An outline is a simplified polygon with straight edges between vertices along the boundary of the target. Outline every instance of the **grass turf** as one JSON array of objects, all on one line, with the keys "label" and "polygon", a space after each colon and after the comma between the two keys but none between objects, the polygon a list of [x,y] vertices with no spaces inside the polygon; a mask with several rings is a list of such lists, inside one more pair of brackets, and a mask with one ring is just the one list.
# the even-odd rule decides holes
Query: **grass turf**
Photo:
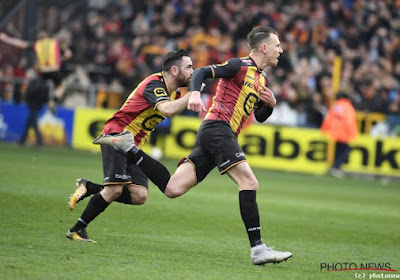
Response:
[{"label": "grass turf", "polygon": [[[97,182],[102,180],[101,155],[92,153],[61,148],[47,147],[39,150],[0,142],[0,212],[1,216],[0,255],[0,279],[355,279],[355,271],[320,272],[320,263],[389,263],[392,269],[400,270],[400,186],[398,182],[382,184],[378,181],[352,178],[340,180],[324,176],[315,176],[255,169],[260,185],[257,198],[260,212],[263,238],[267,245],[273,246],[278,250],[291,250],[294,256],[286,262],[276,265],[255,266],[251,264],[248,240],[239,214],[237,189],[228,177],[212,173],[199,185],[183,197],[172,200],[163,196],[155,186],[151,185],[149,198],[144,206],[131,206],[114,203],[88,227],[89,236],[99,243],[93,244],[72,241],[65,238],[66,231],[73,225],[82,212],[88,200],[82,201],[72,213],[67,207],[68,197],[75,189],[75,179],[83,176]],[[175,161],[164,161],[170,170],[174,170]],[[374,272],[366,271],[366,278]]]}]

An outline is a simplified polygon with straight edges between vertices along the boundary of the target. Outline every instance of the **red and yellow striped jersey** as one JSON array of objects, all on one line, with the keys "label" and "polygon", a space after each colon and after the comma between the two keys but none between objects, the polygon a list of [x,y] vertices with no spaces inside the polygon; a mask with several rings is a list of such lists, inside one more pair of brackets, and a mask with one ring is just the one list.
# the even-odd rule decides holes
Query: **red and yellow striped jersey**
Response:
[{"label": "red and yellow striped jersey", "polygon": [[34,49],[36,54],[39,70],[42,72],[52,72],[60,70],[61,66],[61,53],[59,44],[56,39],[49,38],[45,38],[37,41],[34,45]]},{"label": "red and yellow striped jersey", "polygon": [[259,69],[253,60],[249,57],[243,58],[233,58],[221,64],[209,66],[212,72],[212,78],[220,78],[216,93],[213,99],[213,103],[206,114],[205,119],[212,120],[220,120],[227,121],[236,135],[239,134],[244,124],[249,117],[253,109],[257,107],[260,100],[259,93],[261,89],[260,83],[267,86],[267,78],[265,73]]},{"label": "red and yellow striped jersey", "polygon": [[179,88],[170,92],[164,76],[163,71],[152,75],[143,80],[132,92],[120,109],[106,123],[101,134],[119,133],[125,130],[129,130],[134,136],[135,140],[135,144],[139,147],[145,142],[149,135],[155,128],[158,124],[166,118],[157,108],[158,104],[163,102],[180,98],[181,94]]}]

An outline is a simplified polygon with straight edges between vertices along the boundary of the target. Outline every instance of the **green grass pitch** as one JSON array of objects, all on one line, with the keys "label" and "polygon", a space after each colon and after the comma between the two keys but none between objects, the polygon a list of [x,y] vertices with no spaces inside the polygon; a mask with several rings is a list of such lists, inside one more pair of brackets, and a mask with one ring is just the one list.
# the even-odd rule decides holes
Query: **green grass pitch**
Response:
[{"label": "green grass pitch", "polygon": [[[150,184],[150,195],[146,205],[133,206],[114,203],[88,227],[89,236],[99,243],[93,244],[70,241],[64,235],[79,217],[89,200],[83,200],[73,212],[67,208],[68,196],[74,191],[76,178],[85,177],[97,182],[102,180],[101,154],[62,148],[46,147],[39,150],[0,142],[0,212],[1,216],[0,245],[0,279],[247,279],[355,279],[355,271],[320,272],[320,263],[390,263],[391,268],[400,272],[400,182],[383,183],[365,178],[336,179],[331,177],[306,175],[256,169],[260,187],[257,196],[261,219],[262,236],[266,244],[280,250],[291,250],[294,256],[286,262],[275,265],[255,266],[251,264],[248,240],[239,213],[237,188],[227,176],[221,176],[214,172],[201,183],[182,197],[173,200],[165,197],[154,185]],[[165,161],[170,170],[174,171],[176,160]],[[366,272],[366,279],[372,272]]]}]

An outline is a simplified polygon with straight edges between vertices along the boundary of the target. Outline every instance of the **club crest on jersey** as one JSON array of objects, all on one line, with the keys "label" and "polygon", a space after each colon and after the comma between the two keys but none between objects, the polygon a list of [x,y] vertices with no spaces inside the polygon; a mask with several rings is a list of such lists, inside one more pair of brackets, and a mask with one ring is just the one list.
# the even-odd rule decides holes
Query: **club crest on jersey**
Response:
[{"label": "club crest on jersey", "polygon": [[164,88],[163,88],[157,87],[159,88],[156,88],[153,90],[154,94],[158,97],[164,96],[168,96],[168,94]]}]

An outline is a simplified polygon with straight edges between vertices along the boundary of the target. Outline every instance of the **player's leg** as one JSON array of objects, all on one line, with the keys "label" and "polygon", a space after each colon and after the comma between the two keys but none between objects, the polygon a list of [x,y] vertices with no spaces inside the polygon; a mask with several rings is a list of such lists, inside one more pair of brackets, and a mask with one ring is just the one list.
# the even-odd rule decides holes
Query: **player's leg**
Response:
[{"label": "player's leg", "polygon": [[73,240],[94,242],[87,235],[86,228],[89,224],[93,220],[108,207],[109,204],[121,196],[124,186],[131,184],[131,179],[129,175],[127,175],[127,160],[125,155],[116,151],[112,147],[106,146],[101,146],[102,153],[104,178],[104,188],[98,193],[92,196],[86,208],[83,212],[81,216],[73,227],[68,230],[67,237]]},{"label": "player's leg", "polygon": [[[214,162],[200,146],[198,139],[200,137],[197,137],[195,146],[191,152],[188,157],[184,158],[178,163],[178,167],[168,182],[165,192],[166,196],[173,198],[178,197],[184,194],[190,190],[194,186],[201,182],[209,173],[215,166]],[[198,135],[200,135],[203,133],[199,130]]]},{"label": "player's leg", "polygon": [[48,76],[49,79],[52,80],[54,87],[54,101],[57,103],[61,103],[61,101],[62,101],[65,89],[65,87],[62,74],[61,71],[56,71],[54,72],[50,72]]},{"label": "player's leg", "polygon": [[208,154],[214,157],[217,166],[221,174],[227,173],[239,187],[239,200],[240,212],[251,246],[251,256],[253,264],[264,264],[270,262],[276,263],[288,259],[292,254],[288,252],[279,252],[266,247],[261,239],[260,226],[260,221],[258,207],[256,200],[256,192],[258,188],[258,182],[246,159],[235,135],[228,124],[214,122],[205,126],[205,130],[199,140],[201,147],[206,147]]},{"label": "player's leg", "polygon": [[95,242],[87,236],[86,229],[90,222],[91,222],[101,213],[108,207],[110,203],[121,195],[124,185],[114,185],[113,187],[105,186],[103,190],[95,195],[89,200],[88,204],[80,217],[73,227],[68,230],[67,237],[73,240],[80,241]]},{"label": "player's leg", "polygon": [[103,188],[103,185],[97,184],[88,180],[84,178],[79,178],[77,180],[75,192],[70,196],[69,201],[69,208],[70,210],[74,210],[79,202],[86,198],[87,197],[100,192]]},{"label": "player's leg", "polygon": [[261,237],[260,230],[260,222],[258,208],[256,200],[256,192],[258,188],[258,182],[247,161],[242,161],[236,165],[231,168],[226,172],[239,187],[239,200],[240,210],[241,216],[246,228],[251,247],[263,244]]},{"label": "player's leg", "polygon": [[130,204],[135,205],[140,205],[144,204],[147,200],[148,196],[148,190],[146,187],[137,185],[131,185],[126,188],[129,190],[130,194],[130,198],[131,202]]},{"label": "player's leg", "polygon": [[122,133],[114,135],[103,135],[95,139],[92,143],[97,144],[108,145],[128,155],[128,160],[134,162],[153,183],[164,193],[169,180],[171,175],[167,168],[163,164],[152,158],[137,147],[134,143],[134,138],[132,134],[128,131]]},{"label": "player's leg", "polygon": [[256,192],[258,188],[258,182],[247,161],[235,135],[229,125],[225,123],[210,123],[205,128],[206,132],[199,136],[200,145],[206,148],[209,154],[214,157],[217,166],[221,174],[227,173],[239,187],[239,200],[241,216],[246,228],[251,247],[263,244],[260,233],[260,222],[256,198]]},{"label": "player's leg", "polygon": [[121,195],[116,201],[134,205],[141,205],[145,203],[148,197],[148,179],[140,168],[132,161],[128,160],[128,173],[131,177],[132,183],[124,189],[128,192],[128,195]]},{"label": "player's leg", "polygon": [[171,198],[175,198],[180,196],[184,194],[197,184],[195,168],[191,162],[187,161],[178,166],[175,172],[171,177],[167,185],[164,193],[167,197]]},{"label": "player's leg", "polygon": [[251,247],[251,257],[253,264],[259,265],[271,262],[274,263],[285,261],[293,255],[289,252],[282,252],[276,251],[271,248],[266,247],[261,238],[260,225],[260,221],[258,207],[256,200],[256,192],[258,188],[258,182],[247,161],[242,161],[226,171],[226,172],[237,184],[239,188],[239,199],[240,211],[242,219],[246,228]]},{"label": "player's leg", "polygon": [[[70,196],[69,203],[69,209],[74,210],[79,202],[92,195],[99,193],[104,187],[103,185],[97,184],[90,181],[84,178],[79,178],[81,179],[77,179],[77,187],[74,193]],[[142,186],[132,185],[124,187],[121,194],[115,201],[126,204],[130,204],[139,205],[144,204],[147,199],[148,191],[146,187]],[[140,187],[142,189],[136,189]]]}]

